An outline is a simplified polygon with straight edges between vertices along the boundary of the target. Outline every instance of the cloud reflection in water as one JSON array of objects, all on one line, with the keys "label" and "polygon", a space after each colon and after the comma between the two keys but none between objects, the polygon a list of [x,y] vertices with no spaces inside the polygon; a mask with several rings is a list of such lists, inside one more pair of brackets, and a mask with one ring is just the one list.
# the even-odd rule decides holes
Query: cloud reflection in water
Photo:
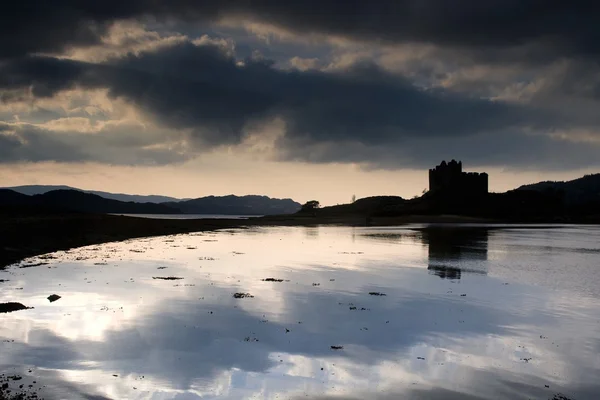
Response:
[{"label": "cloud reflection in water", "polygon": [[[11,269],[10,285],[0,295],[1,301],[19,301],[36,308],[4,316],[0,336],[16,341],[1,343],[0,365],[57,373],[53,381],[64,381],[63,389],[48,390],[47,398],[70,390],[71,397],[86,397],[73,388],[79,388],[111,398],[273,398],[279,395],[302,398],[422,398],[544,398],[561,391],[581,400],[595,391],[598,368],[592,348],[598,349],[600,331],[597,321],[599,298],[573,294],[568,282],[558,292],[532,282],[499,280],[516,262],[496,249],[510,245],[510,234],[502,230],[462,230],[322,227],[318,228],[272,228],[132,241],[63,253],[46,268]],[[544,268],[547,259],[545,250],[538,248],[536,269]],[[184,277],[181,281],[152,280],[158,275]],[[53,292],[63,297],[50,305],[46,297]],[[250,293],[254,298],[233,299],[235,292]],[[528,232],[532,248],[536,246],[536,232]],[[368,292],[382,292],[387,296],[370,296]],[[270,276],[284,282],[264,282]],[[102,258],[107,265],[95,265]]]}]

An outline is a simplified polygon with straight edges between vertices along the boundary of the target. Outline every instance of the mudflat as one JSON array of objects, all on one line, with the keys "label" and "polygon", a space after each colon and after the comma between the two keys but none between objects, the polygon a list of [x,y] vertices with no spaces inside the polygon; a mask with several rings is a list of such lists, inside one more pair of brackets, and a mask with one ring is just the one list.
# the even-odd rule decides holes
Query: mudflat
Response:
[{"label": "mudflat", "polygon": [[51,252],[84,246],[136,238],[195,232],[209,231],[226,228],[239,228],[249,226],[300,226],[313,225],[374,226],[397,225],[409,223],[470,222],[489,222],[485,220],[459,216],[406,216],[390,218],[367,218],[357,215],[333,216],[329,217],[321,216],[299,215],[269,216],[244,220],[234,219],[156,219],[125,216],[48,211],[14,210],[5,209],[0,211],[0,269],[26,258]]}]

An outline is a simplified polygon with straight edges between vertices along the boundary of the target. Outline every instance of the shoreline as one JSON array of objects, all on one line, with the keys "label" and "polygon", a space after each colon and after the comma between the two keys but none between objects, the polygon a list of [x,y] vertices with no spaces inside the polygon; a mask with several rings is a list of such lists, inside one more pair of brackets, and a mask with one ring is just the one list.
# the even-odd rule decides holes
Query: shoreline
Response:
[{"label": "shoreline", "polygon": [[500,221],[488,219],[447,215],[428,216],[417,215],[390,217],[367,218],[357,215],[335,216],[324,217],[320,216],[284,215],[252,218],[243,220],[237,219],[156,219],[141,217],[100,214],[61,213],[54,212],[40,213],[18,212],[11,213],[5,212],[0,214],[0,271],[27,258],[58,251],[67,250],[79,247],[138,238],[211,231],[222,229],[279,226],[317,226],[322,225],[345,226],[395,226],[413,224],[519,224],[527,225],[536,224],[569,223],[565,221]]}]

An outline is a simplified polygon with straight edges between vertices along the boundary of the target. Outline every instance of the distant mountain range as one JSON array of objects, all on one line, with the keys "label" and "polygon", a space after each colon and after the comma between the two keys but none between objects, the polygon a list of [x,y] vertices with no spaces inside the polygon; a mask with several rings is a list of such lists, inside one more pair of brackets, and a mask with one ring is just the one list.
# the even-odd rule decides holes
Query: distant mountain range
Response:
[{"label": "distant mountain range", "polygon": [[134,195],[90,190],[86,190],[63,185],[22,185],[24,186],[7,187],[2,189],[9,189],[22,194],[33,196],[33,195],[44,194],[51,191],[60,190],[74,190],[87,193],[95,194],[104,198],[126,202],[149,203],[159,203],[177,201],[183,200],[167,196],[155,195]]},{"label": "distant mountain range", "polygon": [[[20,186],[18,191],[10,189],[0,189],[0,206],[21,207],[67,211],[96,213],[137,214],[212,214],[235,215],[263,215],[286,214],[296,213],[302,205],[290,199],[276,199],[265,196],[211,196],[188,200],[172,201],[178,199],[162,196],[145,196],[125,195],[100,192],[83,191],[78,189],[63,189],[44,191],[49,188],[61,188],[66,186]],[[171,201],[157,203],[148,201],[144,202],[124,201],[117,200],[113,197],[126,198],[155,199],[164,198],[171,199]],[[107,197],[94,193],[106,193]],[[34,194],[24,194],[23,191]]]},{"label": "distant mountain range", "polygon": [[161,203],[164,205],[178,209],[185,214],[213,214],[236,215],[265,215],[288,214],[297,212],[302,205],[290,199],[276,199],[265,196],[251,195],[238,197],[233,195],[227,196],[211,196],[195,199],[176,202]]},{"label": "distant mountain range", "polygon": [[105,198],[94,194],[73,190],[55,190],[42,194],[38,194],[30,196],[7,189],[0,189],[0,206],[5,206],[39,208],[67,211],[94,213],[152,214],[179,214],[179,210],[165,205],[153,203],[146,203],[124,202]]}]

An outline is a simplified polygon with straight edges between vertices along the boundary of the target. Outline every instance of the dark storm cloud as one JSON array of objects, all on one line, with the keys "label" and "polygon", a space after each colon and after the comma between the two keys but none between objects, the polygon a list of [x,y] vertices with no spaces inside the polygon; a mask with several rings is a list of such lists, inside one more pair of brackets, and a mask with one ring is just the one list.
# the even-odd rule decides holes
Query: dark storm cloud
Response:
[{"label": "dark storm cloud", "polygon": [[473,135],[481,132],[521,127],[553,126],[560,122],[531,108],[464,96],[441,90],[421,90],[398,76],[391,75],[371,65],[360,65],[339,73],[286,71],[275,68],[267,62],[247,60],[244,66],[237,65],[236,60],[215,46],[199,46],[186,43],[100,65],[46,58],[32,57],[6,63],[0,67],[0,85],[11,89],[30,88],[36,96],[50,96],[61,90],[69,88],[109,88],[109,96],[125,99],[135,104],[160,123],[169,127],[190,130],[197,139],[208,145],[233,144],[241,142],[246,124],[274,117],[282,117],[286,123],[286,135],[312,141],[357,140],[366,144],[396,143],[403,138],[426,136],[435,137]]},{"label": "dark storm cloud", "polygon": [[294,1],[264,0],[255,1],[241,0],[220,1],[216,0],[130,0],[85,0],[81,1],[65,0],[12,1],[4,6],[0,15],[0,56],[15,56],[40,51],[59,51],[67,45],[85,45],[97,42],[114,20],[149,17],[161,21],[172,19],[187,21],[213,22],[223,18],[244,18],[272,24],[301,33],[313,32],[394,43],[405,42],[431,43],[446,46],[468,47],[478,51],[493,47],[497,49],[535,43],[539,45],[538,50],[529,49],[523,57],[597,56],[600,51],[600,3],[586,0],[563,1],[559,0],[465,0],[452,2],[444,0],[380,0],[366,1],[316,0]]},{"label": "dark storm cloud", "polygon": [[[448,153],[495,164],[558,165],[597,164],[596,145],[558,141],[542,136],[522,136],[523,131],[543,132],[571,128],[593,130],[600,126],[594,103],[562,107],[562,96],[584,97],[596,101],[599,97],[598,68],[600,4],[585,1],[500,0],[447,2],[443,0],[382,0],[367,2],[315,1],[202,1],[182,0],[82,1],[19,1],[5,5],[0,17],[0,101],[10,103],[31,97],[45,99],[67,89],[108,89],[109,97],[127,100],[161,126],[180,130],[202,148],[241,143],[248,125],[281,117],[285,123],[285,136],[277,142],[282,158],[318,162],[365,162],[384,167],[414,166],[437,161]],[[499,89],[478,92],[470,88],[460,93],[439,89],[423,89],[368,62],[335,72],[281,70],[267,60],[246,59],[243,66],[231,55],[212,45],[195,46],[189,42],[95,64],[40,56],[35,52],[59,52],[70,46],[86,46],[99,43],[113,22],[127,19],[148,20],[159,25],[166,21],[210,23],[225,19],[249,20],[268,23],[299,33],[313,32],[387,43],[432,43],[439,51],[464,59],[466,64],[524,61],[530,70],[539,68],[539,61],[578,58],[560,80],[547,84],[529,104],[493,101],[476,96],[496,96]],[[91,145],[112,148],[100,134],[85,142],[75,136],[52,137],[53,133],[31,128],[16,135],[0,135],[0,161],[29,160],[108,160],[90,149]],[[180,154],[168,155],[168,150],[143,150],[142,161],[149,154],[161,163],[182,159]],[[570,159],[557,164],[551,162],[567,148]]]},{"label": "dark storm cloud", "polygon": [[585,168],[600,166],[600,142],[582,142],[553,138],[546,135],[533,135],[507,131],[460,137],[412,138],[393,145],[370,145],[357,141],[344,143],[308,141],[295,138],[283,138],[279,144],[281,160],[307,161],[313,163],[363,163],[367,169],[387,169],[410,168],[425,169],[438,164],[440,160],[452,158],[465,160],[466,168],[484,166],[509,167],[518,170],[539,169],[554,171]]}]

